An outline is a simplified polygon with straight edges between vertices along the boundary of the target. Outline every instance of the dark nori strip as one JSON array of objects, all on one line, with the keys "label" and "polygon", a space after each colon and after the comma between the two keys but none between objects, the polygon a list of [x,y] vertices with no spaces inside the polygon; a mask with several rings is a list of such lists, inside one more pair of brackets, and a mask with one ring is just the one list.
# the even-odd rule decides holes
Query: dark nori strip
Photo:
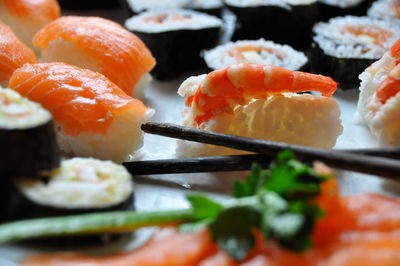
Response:
[{"label": "dark nori strip", "polygon": [[317,21],[318,13],[318,7],[316,2],[310,5],[295,5],[291,6],[291,10],[288,10],[283,7],[270,5],[253,7],[244,7],[227,6],[236,15],[238,22],[238,27],[234,34],[233,38],[234,40],[245,39],[258,39],[262,37],[268,40],[283,44],[288,44],[296,48],[306,48],[310,46],[312,34],[311,34],[313,24]]},{"label": "dark nori strip", "polygon": [[369,66],[378,59],[350,58],[340,58],[328,55],[322,50],[316,42],[313,42],[312,46],[311,59],[311,67],[313,72],[329,76],[335,80],[335,81],[340,83],[339,86],[342,89],[350,89],[359,87],[360,83],[358,76]]},{"label": "dark nori strip", "polygon": [[218,41],[220,29],[219,27],[212,27],[195,30],[184,30],[168,31],[156,33],[148,33],[131,30],[131,31],[144,41],[151,51],[157,62],[157,64],[151,73],[157,80],[164,80],[176,77],[188,71],[196,69],[204,66],[204,62],[200,55],[201,51],[215,46]]},{"label": "dark nori strip", "polygon": [[116,8],[121,6],[121,4],[119,0],[60,0],[58,1],[62,9],[80,10],[85,9],[99,9],[112,8]]},{"label": "dark nori strip", "polygon": [[357,5],[347,8],[342,8],[338,6],[330,5],[320,2],[318,4],[318,20],[321,21],[327,21],[331,18],[340,16],[351,15],[358,16],[362,16],[366,15],[368,9],[371,5],[374,0],[363,0],[362,2]]},{"label": "dark nori strip", "polygon": [[36,177],[40,172],[50,170],[59,166],[61,156],[57,145],[56,138],[53,126],[53,122],[51,120],[44,124],[33,128],[23,129],[0,129],[0,176],[29,176]]}]

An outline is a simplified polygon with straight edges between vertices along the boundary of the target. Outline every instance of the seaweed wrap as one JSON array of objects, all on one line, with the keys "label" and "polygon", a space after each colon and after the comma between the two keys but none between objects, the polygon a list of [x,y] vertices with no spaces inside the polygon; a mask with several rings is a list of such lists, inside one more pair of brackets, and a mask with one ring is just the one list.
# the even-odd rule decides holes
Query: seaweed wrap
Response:
[{"label": "seaweed wrap", "polygon": [[128,9],[128,12],[130,16],[139,14],[146,11],[164,11],[170,9],[179,9],[188,8],[191,4],[191,0],[136,0],[126,0],[126,5]]},{"label": "seaweed wrap", "polygon": [[359,86],[359,81],[358,76],[367,67],[382,56],[400,36],[400,30],[399,26],[388,22],[365,17],[347,16],[330,19],[327,23],[323,22],[317,23],[313,29],[315,34],[313,42],[311,57],[311,66],[313,71],[322,74],[330,76],[335,80],[340,83],[339,88],[346,89],[354,88]]},{"label": "seaweed wrap", "polygon": [[13,90],[0,88],[0,177],[13,176],[29,176],[33,177],[39,175],[41,172],[50,170],[59,165],[60,159],[60,155],[57,144],[51,116],[49,112],[36,103],[30,101],[23,97]]},{"label": "seaweed wrap", "polygon": [[317,0],[319,1],[318,5],[319,21],[326,21],[333,17],[349,15],[362,16],[366,15],[368,9],[373,1],[374,0]]},{"label": "seaweed wrap", "polygon": [[41,179],[33,179],[29,177],[22,177],[14,178],[14,184],[18,192],[13,199],[14,218],[20,219],[59,216],[103,211],[122,210],[133,209],[133,181],[131,176],[126,169],[122,166],[109,161],[103,161],[91,158],[77,158],[79,157],[62,161],[61,166],[52,170],[49,174],[43,175]]},{"label": "seaweed wrap", "polygon": [[85,9],[87,10],[92,9],[99,9],[116,8],[121,6],[120,0],[58,0],[58,1],[60,5],[63,9],[80,10]]},{"label": "seaweed wrap", "polygon": [[388,20],[395,20],[399,21],[400,17],[400,1],[398,0],[379,0],[374,2],[367,12],[367,15],[374,18]]},{"label": "seaweed wrap", "polygon": [[317,0],[229,0],[225,0],[225,4],[237,16],[237,28],[233,37],[234,40],[243,39],[255,39],[264,38],[278,43],[287,44],[297,48],[305,48],[310,46],[312,36],[311,32],[313,24],[317,21],[318,11]]},{"label": "seaweed wrap", "polygon": [[150,11],[142,13],[127,20],[125,26],[132,32],[141,38],[150,49],[157,62],[157,64],[151,73],[156,79],[163,80],[176,77],[183,73],[200,67],[204,65],[203,61],[200,55],[201,51],[212,47],[216,45],[219,39],[219,35],[223,22],[217,17],[189,10],[181,10],[157,11]]},{"label": "seaweed wrap", "polygon": [[303,52],[300,52],[287,45],[277,44],[271,41],[267,41],[263,39],[257,40],[244,40],[223,44],[205,52],[204,50],[203,57],[209,69],[214,70],[233,65],[242,63],[246,63],[281,66],[290,70],[296,70],[305,71],[309,68],[308,59]]},{"label": "seaweed wrap", "polygon": [[189,7],[197,11],[220,17],[222,16],[222,11],[224,6],[223,1],[224,0],[192,0]]}]

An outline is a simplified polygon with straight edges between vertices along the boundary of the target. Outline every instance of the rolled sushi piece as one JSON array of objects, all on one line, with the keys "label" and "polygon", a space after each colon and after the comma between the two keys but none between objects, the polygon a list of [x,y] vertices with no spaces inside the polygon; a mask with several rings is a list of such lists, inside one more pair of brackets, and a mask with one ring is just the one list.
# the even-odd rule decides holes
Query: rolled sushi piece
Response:
[{"label": "rolled sushi piece", "polygon": [[119,162],[127,161],[143,144],[143,134],[140,128],[141,124],[145,122],[154,114],[154,110],[148,108],[140,101],[129,96],[102,74],[63,63],[43,63],[41,64],[26,64],[14,72],[10,80],[9,87],[33,101],[41,103],[53,116],[59,147],[66,153],[71,153],[83,157],[92,157]]},{"label": "rolled sushi piece", "polygon": [[29,176],[34,177],[39,176],[41,172],[48,171],[58,166],[60,162],[60,154],[57,145],[51,114],[40,105],[25,98],[13,90],[0,88],[0,176],[3,178],[14,176]]},{"label": "rolled sushi piece", "polygon": [[234,42],[230,42],[216,47],[203,53],[204,60],[210,69],[215,70],[237,64],[245,63],[280,66],[292,70],[306,71],[308,68],[308,59],[303,52],[300,52],[287,45],[277,44],[271,41],[267,41],[263,39],[257,40],[243,40]]},{"label": "rolled sushi piece", "polygon": [[315,33],[311,58],[311,64],[313,71],[319,73],[330,76],[340,83],[340,88],[344,89],[357,88],[359,85],[358,75],[366,68],[383,55],[400,36],[400,30],[399,25],[366,17],[361,17],[347,16],[330,19],[327,23],[323,22],[317,23],[313,29]]},{"label": "rolled sushi piece", "polygon": [[121,6],[121,1],[117,0],[58,0],[59,3],[63,9],[78,10],[87,9],[85,10],[98,9],[116,8]]},{"label": "rolled sushi piece", "polygon": [[226,6],[237,16],[238,26],[233,37],[235,40],[242,39],[255,39],[264,38],[278,43],[287,44],[297,48],[306,48],[310,46],[311,42],[311,30],[313,25],[317,20],[317,0],[225,0]]},{"label": "rolled sushi piece", "polygon": [[400,1],[398,0],[379,0],[374,2],[367,12],[368,16],[379,19],[388,20],[399,20],[400,18]]},{"label": "rolled sushi piece", "polygon": [[190,5],[191,0],[172,0],[174,1],[168,0],[126,0],[126,1],[130,16],[139,14],[140,13],[147,11],[164,11],[170,9],[179,9],[188,8]]},{"label": "rolled sushi piece", "polygon": [[318,5],[319,21],[326,21],[333,17],[349,15],[360,16],[365,16],[369,7],[374,0],[318,0]]},{"label": "rolled sushi piece", "polygon": [[224,6],[223,0],[192,0],[189,7],[197,11],[202,12],[219,17],[223,16],[222,15],[222,11]]},{"label": "rolled sushi piece", "polygon": [[36,57],[33,51],[21,41],[18,38],[11,29],[0,21],[0,86],[6,87],[8,86],[8,82],[13,72],[24,64],[27,63],[37,63]]},{"label": "rolled sushi piece", "polygon": [[103,74],[122,89],[130,96],[142,97],[150,79],[149,73],[156,63],[150,51],[142,41],[138,37],[131,33],[115,22],[105,19],[96,17],[64,16],[48,24],[39,31],[35,36],[32,43],[37,47],[41,48],[42,62],[63,62],[80,67],[89,69]]},{"label": "rolled sushi piece", "polygon": [[33,179],[29,177],[24,177],[14,178],[14,183],[18,191],[18,195],[14,195],[13,204],[16,219],[21,219],[69,215],[105,211],[128,210],[134,208],[133,203],[133,181],[131,176],[127,170],[121,165],[108,161],[103,161],[91,158],[77,158],[79,157],[62,161],[61,166],[52,170],[49,174],[43,175],[42,179]]},{"label": "rolled sushi piece", "polygon": [[57,0],[0,0],[0,20],[11,28],[19,39],[38,54],[39,50],[36,50],[32,44],[32,38],[42,27],[56,19],[60,16],[60,7]]},{"label": "rolled sushi piece", "polygon": [[167,11],[150,11],[142,13],[127,20],[125,26],[132,32],[140,37],[151,50],[157,61],[157,65],[151,73],[156,78],[160,80],[170,79],[178,76],[183,73],[197,68],[203,65],[203,61],[200,55],[200,51],[210,48],[215,46],[219,38],[219,32],[224,22],[216,17],[201,13],[189,10],[176,9]]},{"label": "rolled sushi piece", "polygon": [[[182,124],[188,126],[211,131],[249,137],[322,148],[331,148],[335,145],[337,137],[342,133],[339,104],[330,96],[336,91],[337,83],[328,77],[302,72],[288,70],[282,67],[250,64],[240,64],[214,71],[208,74],[189,78],[183,82],[177,93],[186,99],[186,107],[183,112]],[[176,151],[178,156],[186,157],[227,154],[235,154],[244,152],[215,146],[183,141],[178,141]],[[307,94],[296,94],[304,91],[319,91],[323,96]]]},{"label": "rolled sushi piece", "polygon": [[357,114],[358,122],[368,127],[373,135],[378,139],[379,143],[383,146],[400,146],[400,96],[399,92],[400,84],[400,38],[383,56],[382,58],[374,63],[363,72],[360,75],[361,84],[359,88],[360,93],[357,110]]}]

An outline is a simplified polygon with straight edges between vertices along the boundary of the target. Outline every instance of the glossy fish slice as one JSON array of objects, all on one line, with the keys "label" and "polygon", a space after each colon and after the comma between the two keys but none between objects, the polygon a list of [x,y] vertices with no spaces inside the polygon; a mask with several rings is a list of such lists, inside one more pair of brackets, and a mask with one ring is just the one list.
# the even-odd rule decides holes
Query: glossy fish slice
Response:
[{"label": "glossy fish slice", "polygon": [[46,24],[56,19],[60,16],[60,6],[56,0],[0,0],[0,20],[12,28],[16,35],[28,46],[33,49],[32,40],[33,36]]},{"label": "glossy fish slice", "polygon": [[0,21],[0,85],[6,86],[8,85],[8,81],[15,69],[20,67],[26,63],[36,63],[37,60],[33,51],[29,48],[17,38],[11,29]]}]

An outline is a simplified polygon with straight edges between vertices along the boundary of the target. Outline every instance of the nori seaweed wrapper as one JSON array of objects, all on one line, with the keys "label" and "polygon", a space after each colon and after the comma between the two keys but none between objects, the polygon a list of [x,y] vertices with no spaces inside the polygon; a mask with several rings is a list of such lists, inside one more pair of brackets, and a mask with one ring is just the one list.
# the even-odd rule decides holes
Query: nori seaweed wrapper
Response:
[{"label": "nori seaweed wrapper", "polygon": [[91,9],[99,9],[116,8],[121,6],[120,0],[59,0],[58,2],[63,9],[79,10],[86,9],[86,10]]},{"label": "nori seaweed wrapper", "polygon": [[135,34],[147,45],[156,59],[157,63],[151,73],[157,80],[165,80],[174,78],[188,71],[204,66],[204,62],[200,55],[201,51],[215,46],[219,38],[220,27],[213,27],[209,28],[192,30],[180,30],[151,33],[132,31]]},{"label": "nori seaweed wrapper", "polygon": [[0,128],[0,176],[29,176],[36,177],[40,172],[50,170],[59,166],[61,156],[57,145],[56,138],[53,126],[53,122],[51,120],[46,123],[33,128],[21,129],[8,129]]},{"label": "nori seaweed wrapper", "polygon": [[350,89],[359,87],[360,83],[358,76],[370,65],[378,59],[352,58],[340,58],[328,55],[322,50],[316,42],[312,43],[311,61],[312,72],[324,75],[329,76],[335,80],[335,81],[340,83],[339,86],[342,89]]},{"label": "nori seaweed wrapper", "polygon": [[347,15],[362,16],[366,15],[368,9],[371,5],[374,0],[364,0],[357,5],[350,7],[346,8],[342,8],[338,6],[329,5],[321,2],[318,3],[318,20],[321,21],[326,21],[334,17],[343,16]]},{"label": "nori seaweed wrapper", "polygon": [[238,25],[233,37],[234,40],[245,39],[258,39],[262,37],[268,40],[283,44],[288,44],[296,48],[306,48],[310,46],[312,38],[312,26],[317,21],[318,13],[318,7],[316,1],[315,3],[304,5],[291,5],[291,10],[285,8],[280,6],[268,5],[253,7],[239,7],[227,5],[228,7],[237,17]]}]

